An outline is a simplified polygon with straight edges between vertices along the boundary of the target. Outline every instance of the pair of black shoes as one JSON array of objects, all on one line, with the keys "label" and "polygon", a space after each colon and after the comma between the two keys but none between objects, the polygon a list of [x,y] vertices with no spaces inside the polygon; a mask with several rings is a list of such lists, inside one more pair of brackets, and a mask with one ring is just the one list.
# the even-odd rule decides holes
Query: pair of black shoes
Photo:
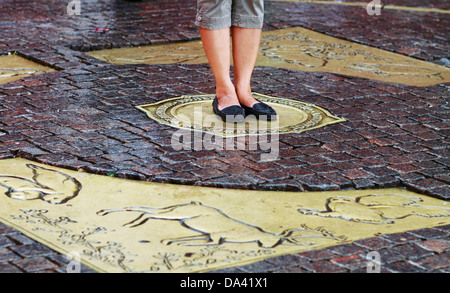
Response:
[{"label": "pair of black shoes", "polygon": [[214,98],[213,103],[213,109],[214,113],[220,117],[224,122],[239,123],[244,122],[246,116],[253,115],[258,119],[264,119],[270,122],[272,119],[276,119],[276,112],[273,108],[268,105],[264,103],[259,101],[251,107],[248,107],[244,105],[239,106],[235,105],[227,107],[221,110],[218,109],[218,102],[217,98]]}]

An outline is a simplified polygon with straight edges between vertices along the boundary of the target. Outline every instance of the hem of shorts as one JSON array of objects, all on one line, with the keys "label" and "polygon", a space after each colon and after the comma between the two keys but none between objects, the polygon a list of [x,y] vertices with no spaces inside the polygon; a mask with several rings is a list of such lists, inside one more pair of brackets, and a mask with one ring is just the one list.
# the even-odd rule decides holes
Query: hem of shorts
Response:
[{"label": "hem of shorts", "polygon": [[240,27],[245,28],[253,28],[258,29],[263,27],[264,19],[263,17],[258,17],[240,16],[235,16],[233,20],[232,21],[232,26]]},{"label": "hem of shorts", "polygon": [[231,22],[230,20],[231,16],[229,15],[230,16],[220,17],[216,17],[208,18],[202,17],[202,19],[200,20],[196,19],[195,24],[199,27],[206,29],[215,30],[231,27]]}]

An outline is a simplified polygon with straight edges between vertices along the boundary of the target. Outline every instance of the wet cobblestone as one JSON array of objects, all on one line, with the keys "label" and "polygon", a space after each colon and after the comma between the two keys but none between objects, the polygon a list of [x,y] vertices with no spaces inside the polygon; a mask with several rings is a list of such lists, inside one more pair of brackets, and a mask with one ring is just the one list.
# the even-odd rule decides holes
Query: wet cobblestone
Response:
[{"label": "wet cobblestone", "polygon": [[[2,152],[5,157],[12,154],[52,165],[102,174],[115,172],[126,178],[157,179],[162,182],[208,185],[208,179],[225,178],[238,174],[244,174],[259,184],[253,188],[263,189],[274,180],[287,179],[297,183],[298,189],[315,190],[338,190],[341,184],[351,188],[372,188],[399,185],[444,199],[448,199],[448,186],[445,180],[448,166],[444,163],[447,158],[445,118],[440,115],[446,112],[446,100],[422,95],[415,87],[399,86],[408,94],[403,97],[382,91],[384,84],[365,80],[363,85],[374,92],[366,96],[363,89],[355,89],[353,77],[352,83],[332,82],[326,78],[329,74],[292,72],[280,69],[257,69],[255,73],[255,91],[327,106],[332,112],[349,121],[341,124],[299,134],[287,134],[280,137],[280,162],[266,163],[260,169],[256,158],[262,151],[210,151],[208,156],[215,156],[224,164],[212,178],[205,178],[202,164],[195,163],[206,153],[201,154],[194,150],[181,154],[170,147],[170,139],[173,129],[151,121],[136,109],[133,105],[150,103],[159,100],[145,84],[150,82],[148,76],[137,71],[150,66],[121,66],[145,82],[129,84],[135,90],[133,99],[120,90],[123,80],[109,81],[109,86],[118,86],[113,99],[107,97],[111,91],[98,85],[88,94],[80,94],[79,90],[66,87],[57,91],[63,98],[57,99],[50,93],[23,95],[21,81],[0,86],[1,94],[5,97],[3,115],[1,119],[3,135],[0,140],[4,144]],[[151,79],[161,86],[151,87],[164,94],[160,98],[168,98],[185,94],[185,88],[181,92],[171,87],[171,71],[183,70],[188,74],[207,73],[207,65],[177,65],[165,67],[165,71]],[[329,91],[348,92],[345,96],[302,92],[307,83],[313,84],[326,84]],[[290,91],[295,92],[297,87],[301,94],[274,92],[264,87],[265,81],[275,77]],[[302,80],[304,84],[297,86],[283,81],[281,77],[287,75]],[[146,160],[159,167],[165,174],[156,174],[152,171],[139,168],[148,166]],[[53,82],[66,82],[68,74],[60,71],[61,76],[53,78]],[[446,86],[438,85],[430,88],[446,96]],[[94,69],[90,75],[93,84],[102,79]],[[47,76],[35,76],[26,80],[46,80]],[[376,102],[370,107],[362,103],[368,98]],[[21,102],[6,98],[21,94]],[[417,114],[411,112],[421,108],[431,110]],[[388,105],[394,101],[398,104],[393,111]],[[176,84],[183,85],[190,82],[177,79]],[[430,127],[431,122],[439,123],[440,127]],[[82,72],[89,71],[92,67],[86,66]],[[111,70],[117,68],[107,64]],[[345,101],[353,101],[348,106]],[[335,182],[331,178],[342,179]],[[20,125],[22,132],[15,126]],[[205,94],[211,91],[199,92]]]}]

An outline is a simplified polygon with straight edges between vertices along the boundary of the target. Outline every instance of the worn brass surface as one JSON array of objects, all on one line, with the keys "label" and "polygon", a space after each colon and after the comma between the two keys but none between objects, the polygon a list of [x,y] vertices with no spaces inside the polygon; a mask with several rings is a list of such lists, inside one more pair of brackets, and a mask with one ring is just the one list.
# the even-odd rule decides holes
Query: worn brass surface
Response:
[{"label": "worn brass surface", "polygon": [[[302,71],[319,71],[359,77],[387,82],[418,86],[427,86],[450,82],[450,69],[446,67],[408,57],[372,47],[355,43],[312,31],[307,29],[297,27],[263,32],[260,49],[257,60],[257,65],[292,69]],[[207,63],[207,59],[204,53],[201,41],[196,41],[141,47],[114,49],[90,52],[90,56],[115,64],[166,64],[183,63],[192,64]]]},{"label": "worn brass surface", "polygon": [[323,192],[286,192],[237,190],[165,184],[128,180],[73,171],[47,166],[22,159],[0,160],[0,221],[21,231],[30,237],[64,254],[79,255],[83,263],[100,272],[199,272],[246,264],[270,257],[322,248],[380,235],[443,225],[450,223],[450,209],[447,202],[399,189]]},{"label": "worn brass surface", "polygon": [[27,76],[41,74],[54,71],[54,69],[36,63],[17,55],[5,55],[0,57],[0,84],[7,83]]},{"label": "worn brass surface", "polygon": [[258,120],[253,116],[246,117],[246,123],[237,124],[224,122],[217,116],[213,113],[212,102],[215,96],[213,95],[203,95],[183,96],[162,101],[152,104],[137,106],[137,108],[145,112],[147,116],[163,124],[170,125],[174,127],[200,131],[224,137],[231,137],[277,133],[279,134],[305,131],[331,124],[345,121],[345,120],[332,115],[326,110],[311,104],[305,103],[298,101],[273,97],[256,93],[252,95],[262,102],[266,103],[274,108],[277,112],[277,120],[273,121],[266,121]]}]

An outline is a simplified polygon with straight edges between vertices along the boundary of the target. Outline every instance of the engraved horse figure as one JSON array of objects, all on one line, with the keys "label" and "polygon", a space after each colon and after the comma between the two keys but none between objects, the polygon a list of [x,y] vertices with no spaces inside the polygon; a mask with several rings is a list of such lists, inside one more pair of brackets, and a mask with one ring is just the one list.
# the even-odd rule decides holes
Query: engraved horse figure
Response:
[{"label": "engraved horse figure", "polygon": [[335,240],[342,241],[342,238],[333,236],[332,233],[320,228],[316,229],[307,228],[304,224],[301,228],[291,229],[287,229],[279,233],[274,233],[263,229],[257,226],[232,218],[217,208],[205,205],[198,201],[193,201],[189,203],[178,204],[161,208],[145,207],[133,207],[101,210],[96,214],[103,216],[117,212],[136,212],[140,215],[133,220],[123,225],[131,228],[140,226],[152,219],[161,220],[178,221],[183,227],[199,233],[199,235],[161,240],[164,245],[176,244],[189,246],[196,245],[219,245],[225,243],[256,243],[259,247],[268,248],[273,248],[281,244],[296,245],[314,245],[314,242],[301,242],[300,239],[323,238],[327,238]]}]

